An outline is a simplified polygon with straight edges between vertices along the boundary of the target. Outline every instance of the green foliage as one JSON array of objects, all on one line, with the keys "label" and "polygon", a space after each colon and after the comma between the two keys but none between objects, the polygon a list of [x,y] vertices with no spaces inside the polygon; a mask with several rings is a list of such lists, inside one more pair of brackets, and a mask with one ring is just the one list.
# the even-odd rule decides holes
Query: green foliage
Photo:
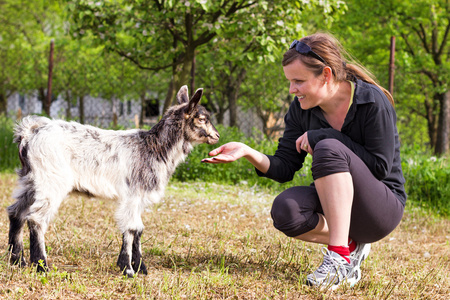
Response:
[{"label": "green foliage", "polygon": [[[450,215],[450,167],[448,158],[436,158],[428,152],[424,152],[423,147],[416,146],[412,147],[404,146],[402,150],[402,167],[406,181],[405,186],[408,196],[408,203],[412,203],[446,216]],[[213,164],[201,163],[202,159],[208,157],[208,153],[219,145],[211,145],[204,144],[196,146],[188,158],[177,169],[172,179],[173,181],[188,182],[201,181],[215,183],[254,185],[267,188],[274,191],[282,191],[292,186],[303,185],[308,185],[313,181],[310,170],[312,158],[308,155],[303,167],[295,176],[293,181],[282,184],[266,178],[258,177],[255,172],[254,168],[247,160],[243,159],[227,164]],[[13,142],[13,131],[14,121],[2,115],[0,119],[0,172],[11,173],[21,165],[17,154],[17,147]],[[238,129],[219,125],[217,128],[221,135],[220,145],[232,141],[240,141],[263,153],[274,154],[277,147],[277,142],[270,140],[259,141],[245,137]]]},{"label": "green foliage", "polygon": [[[444,107],[444,94],[448,91],[450,79],[449,51],[450,45],[448,34],[450,29],[448,1],[437,0],[403,1],[397,0],[375,1],[352,0],[346,2],[348,9],[346,16],[337,22],[333,22],[333,31],[347,49],[367,67],[373,72],[384,87],[388,88],[388,77],[390,50],[390,41],[392,36],[396,37],[394,97],[396,102],[396,108],[399,119],[399,128],[402,133],[403,142],[412,145],[418,143],[417,137],[423,145],[432,148],[440,144],[444,144],[447,138],[438,127],[439,122],[446,123],[447,114],[440,114],[440,107]],[[443,154],[443,149],[435,149],[435,153]]]},{"label": "green foliage", "polygon": [[[445,216],[450,214],[450,167],[447,158],[435,158],[428,152],[424,153],[423,147],[416,146],[412,147],[404,146],[402,150],[402,167],[406,181],[405,186],[408,196],[408,204],[417,205]],[[201,163],[202,159],[208,157],[208,153],[219,145],[198,145],[184,163],[178,167],[173,177],[175,181],[200,181],[220,183],[253,185],[268,188],[274,191],[282,191],[292,186],[303,185],[308,185],[313,181],[310,170],[311,162],[311,157],[308,155],[303,167],[295,176],[293,181],[282,184],[266,178],[258,177],[252,165],[245,158],[232,163],[216,165]],[[263,153],[274,154],[278,143],[270,140],[257,141],[253,139],[249,139],[235,129],[218,126],[221,136],[220,145],[233,141],[240,141]]]},{"label": "green foliage", "polygon": [[424,153],[417,147],[403,147],[403,152],[402,167],[406,181],[405,186],[408,196],[408,200],[421,207],[446,216],[450,215],[450,167],[448,159],[444,157],[438,158],[428,153]]},{"label": "green foliage", "polygon": [[0,172],[11,172],[20,166],[20,162],[17,153],[17,146],[13,142],[13,129],[14,123],[11,119],[4,116],[5,115],[0,115]]},{"label": "green foliage", "polygon": [[[283,184],[256,175],[254,167],[245,159],[241,159],[235,162],[227,164],[215,164],[201,163],[201,159],[209,157],[208,153],[220,145],[209,145],[203,144],[195,147],[184,163],[178,166],[172,180],[183,181],[202,181],[218,183],[239,184],[243,184],[251,186],[256,185],[279,191],[286,189],[291,186],[298,185],[308,185],[313,181],[311,175],[306,171],[310,169],[310,160],[306,161],[302,170],[295,177],[293,181]],[[220,125],[217,128],[221,135],[220,144],[224,144],[233,141],[240,141],[263,153],[274,154],[277,147],[277,143],[271,140],[267,140],[257,141],[253,139],[246,138],[243,133],[234,128],[230,127],[226,128]]]},{"label": "green foliage", "polygon": [[[52,0],[46,1],[12,0],[0,1],[0,9],[2,13],[0,17],[0,59],[2,67],[0,73],[0,92],[6,87],[8,90],[19,90],[22,92],[33,91],[39,88],[46,87],[48,66],[47,62],[50,39],[61,37],[63,30],[63,20],[64,16],[59,1]],[[3,86],[4,81],[7,85]]]}]

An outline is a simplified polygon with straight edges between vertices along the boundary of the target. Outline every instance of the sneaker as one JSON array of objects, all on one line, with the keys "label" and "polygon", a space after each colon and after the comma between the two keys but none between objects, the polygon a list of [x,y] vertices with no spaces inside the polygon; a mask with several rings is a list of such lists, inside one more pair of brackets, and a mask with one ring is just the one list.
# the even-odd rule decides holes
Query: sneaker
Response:
[{"label": "sneaker", "polygon": [[334,290],[343,284],[349,284],[352,288],[357,282],[356,277],[354,277],[353,269],[352,265],[347,262],[342,256],[324,247],[321,252],[324,254],[324,258],[323,262],[315,272],[307,276],[307,281],[309,285],[316,286],[323,288]]},{"label": "sneaker", "polygon": [[353,272],[356,278],[357,282],[361,279],[361,272],[360,268],[362,263],[368,256],[370,252],[371,248],[371,244],[361,243],[357,243],[356,249],[350,254],[350,260],[353,268]]}]

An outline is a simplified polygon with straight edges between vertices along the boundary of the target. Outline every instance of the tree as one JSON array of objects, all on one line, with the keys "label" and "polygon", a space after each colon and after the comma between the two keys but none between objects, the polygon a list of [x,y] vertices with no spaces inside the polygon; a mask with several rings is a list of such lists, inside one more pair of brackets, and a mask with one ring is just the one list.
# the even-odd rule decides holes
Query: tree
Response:
[{"label": "tree", "polygon": [[[39,97],[43,101],[47,96],[48,62],[48,53],[51,38],[57,36],[63,32],[62,27],[63,23],[61,19],[62,14],[59,2],[55,0],[45,1],[17,0],[1,0],[0,5],[2,12],[0,19],[0,32],[2,36],[0,43],[0,54],[6,58],[2,63],[6,70],[12,71],[6,77],[0,78],[3,91],[8,91],[8,95],[4,92],[0,93],[0,103],[6,103],[6,99],[12,92],[19,91],[23,93],[38,91]],[[50,107],[43,107],[48,112]]]},{"label": "tree", "polygon": [[207,43],[216,36],[216,31],[224,20],[230,20],[237,11],[252,5],[256,1],[203,1],[183,2],[146,0],[142,1],[122,1],[104,2],[100,4],[82,0],[71,2],[72,21],[78,26],[73,30],[83,33],[86,29],[90,31],[101,40],[107,49],[114,51],[131,61],[141,68],[153,71],[172,69],[172,81],[168,90],[164,108],[166,109],[171,105],[173,91],[188,81],[196,49]]},{"label": "tree", "polygon": [[414,135],[423,129],[418,125],[415,116],[420,116],[426,120],[429,145],[437,155],[448,153],[449,149],[450,125],[450,92],[449,88],[450,76],[450,45],[449,41],[450,19],[450,6],[448,1],[440,0],[423,0],[412,2],[408,2],[397,0],[384,1],[383,3],[354,0],[347,2],[349,9],[347,16],[335,23],[335,30],[344,42],[364,64],[369,65],[379,79],[387,85],[390,36],[396,36],[396,74],[394,94],[397,103],[396,108],[399,112],[400,127],[405,128],[404,131]]},{"label": "tree", "polygon": [[[209,52],[217,40],[231,41],[246,40],[236,52],[240,55],[256,58],[255,52],[242,53],[243,49],[250,46],[254,50],[260,50],[261,57],[271,52],[277,42],[272,36],[284,36],[296,28],[276,24],[283,23],[283,16],[297,20],[302,8],[311,2],[315,3],[320,1],[283,0],[271,1],[241,0],[200,0],[190,1],[152,0],[136,1],[128,0],[96,3],[84,0],[69,1],[69,6],[74,26],[73,31],[82,34],[87,31],[92,32],[101,44],[131,61],[141,68],[153,71],[168,70],[172,73],[172,79],[167,92],[164,108],[167,109],[173,98],[173,91],[183,84],[194,81],[191,70],[197,56]],[[227,91],[239,91],[233,83],[233,88]],[[229,94],[230,99],[236,98],[235,95]],[[236,73],[242,77],[243,70]],[[277,30],[273,33],[269,32],[272,28]],[[338,3],[338,1],[327,1],[333,3]],[[285,12],[290,11],[290,16]],[[231,101],[230,106],[235,106]]]},{"label": "tree", "polygon": [[[320,14],[324,20],[339,13],[345,6],[339,6],[338,2],[331,1],[318,5],[318,2],[312,1],[308,3],[273,1],[264,6],[257,6],[246,9],[243,13],[252,20],[257,20],[253,23],[248,23],[244,34],[238,36],[234,30],[219,31],[217,37],[206,47],[211,50],[198,57],[199,75],[202,81],[213,90],[210,98],[213,110],[218,116],[219,122],[223,122],[224,111],[229,111],[231,126],[238,126],[237,117],[237,108],[256,108],[263,124],[268,125],[269,116],[273,116],[273,112],[280,112],[279,108],[284,106],[282,99],[287,99],[288,90],[284,84],[284,76],[282,72],[281,61],[282,53],[286,51],[294,38],[298,38],[306,34],[303,25],[305,14]],[[269,129],[270,126],[264,129],[267,134],[274,128]],[[272,86],[275,81],[278,85]],[[260,73],[255,73],[256,69]],[[282,97],[278,93],[283,93]],[[265,94],[261,95],[262,90]]]},{"label": "tree", "polygon": [[[19,43],[13,39],[13,34],[14,30],[11,26],[7,26],[6,20],[4,15],[0,15],[0,23],[5,25],[0,27],[0,114],[6,114],[7,110],[7,100],[13,93],[17,91],[19,83],[18,80],[20,72],[21,56],[22,50]],[[2,7],[1,3],[0,7]]]},{"label": "tree", "polygon": [[431,145],[434,149],[435,154],[439,155],[448,153],[450,140],[450,41],[450,5],[448,1],[422,1],[406,7],[399,5],[397,12],[397,18],[403,26],[398,26],[397,31],[403,40],[402,51],[410,56],[411,65],[406,67],[418,79],[417,82],[424,82],[425,78],[429,86],[426,90],[432,91],[430,97],[425,97],[424,101],[425,113],[421,115],[426,118],[428,125],[428,129]]}]

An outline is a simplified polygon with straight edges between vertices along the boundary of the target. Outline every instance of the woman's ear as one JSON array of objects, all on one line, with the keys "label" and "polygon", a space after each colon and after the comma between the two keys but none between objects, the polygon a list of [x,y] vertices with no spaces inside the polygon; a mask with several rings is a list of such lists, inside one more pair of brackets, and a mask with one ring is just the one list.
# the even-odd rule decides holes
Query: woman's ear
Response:
[{"label": "woman's ear", "polygon": [[324,81],[328,83],[329,82],[330,82],[333,76],[332,70],[329,66],[325,66],[323,70]]}]

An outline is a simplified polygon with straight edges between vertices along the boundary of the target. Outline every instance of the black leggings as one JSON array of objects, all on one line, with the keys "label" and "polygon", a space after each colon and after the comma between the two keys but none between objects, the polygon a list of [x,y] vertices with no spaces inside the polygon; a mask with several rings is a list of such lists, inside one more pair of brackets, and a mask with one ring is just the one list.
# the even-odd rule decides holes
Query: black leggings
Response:
[{"label": "black leggings", "polygon": [[[341,172],[349,172],[352,176],[354,188],[354,197],[352,207],[349,237],[358,242],[370,243],[375,242],[383,238],[393,231],[400,222],[403,215],[404,207],[391,190],[382,182],[376,179],[361,159],[339,141],[334,139],[325,139],[316,144],[313,155],[312,172],[314,179]],[[287,189],[275,198],[271,212],[274,226],[288,236],[295,237],[305,233],[315,228],[319,221],[318,213],[324,214],[315,187],[311,186],[298,186]]]}]

